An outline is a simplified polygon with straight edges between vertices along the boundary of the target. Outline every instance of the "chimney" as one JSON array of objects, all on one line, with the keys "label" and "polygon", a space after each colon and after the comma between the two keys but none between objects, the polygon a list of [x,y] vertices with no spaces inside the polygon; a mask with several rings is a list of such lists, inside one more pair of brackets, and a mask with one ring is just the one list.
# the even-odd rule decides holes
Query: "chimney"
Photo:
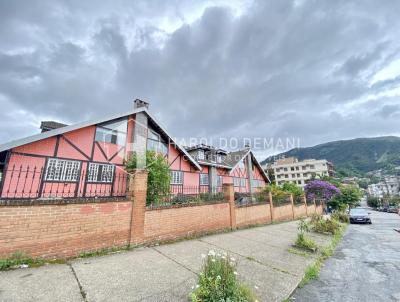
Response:
[{"label": "chimney", "polygon": [[42,133],[45,132],[60,128],[67,126],[69,126],[68,125],[61,123],[53,121],[42,121],[40,127]]},{"label": "chimney", "polygon": [[137,108],[145,107],[147,110],[149,107],[149,103],[139,99],[135,99],[134,102],[134,109],[139,109]]}]

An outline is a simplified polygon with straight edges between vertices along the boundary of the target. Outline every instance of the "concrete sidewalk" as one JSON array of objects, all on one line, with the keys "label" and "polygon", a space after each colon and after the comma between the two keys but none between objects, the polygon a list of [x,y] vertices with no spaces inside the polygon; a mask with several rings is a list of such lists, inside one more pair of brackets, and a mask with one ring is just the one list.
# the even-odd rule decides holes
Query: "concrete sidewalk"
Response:
[{"label": "concrete sidewalk", "polygon": [[[237,259],[239,278],[249,285],[262,301],[281,301],[291,293],[302,278],[305,269],[313,260],[314,256],[305,256],[292,253],[288,250],[295,240],[297,232],[297,221],[288,222],[204,237],[161,246],[135,249],[100,257],[73,260],[67,264],[49,265],[37,268],[20,269],[0,273],[0,301],[144,301],[188,301],[188,296],[197,280],[197,274],[200,270],[202,261],[201,254],[205,254],[210,250],[225,251]],[[327,244],[330,238],[324,235],[310,234],[321,245]]]}]

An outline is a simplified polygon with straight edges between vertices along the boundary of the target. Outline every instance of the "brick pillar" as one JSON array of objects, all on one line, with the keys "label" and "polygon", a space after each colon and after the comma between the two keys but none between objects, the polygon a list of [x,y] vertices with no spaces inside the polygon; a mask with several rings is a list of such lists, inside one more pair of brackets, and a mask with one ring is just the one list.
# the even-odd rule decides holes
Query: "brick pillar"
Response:
[{"label": "brick pillar", "polygon": [[308,216],[308,209],[306,196],[304,194],[303,198],[305,206],[306,212],[306,216]]},{"label": "brick pillar", "polygon": [[230,211],[230,223],[231,229],[236,229],[236,218],[235,205],[234,192],[234,188],[233,184],[223,184],[223,186],[224,200],[228,202],[229,203]]},{"label": "brick pillar", "polygon": [[274,208],[273,201],[272,192],[269,192],[270,209],[271,222],[273,222],[274,218]]},{"label": "brick pillar", "polygon": [[292,216],[294,220],[295,218],[294,205],[293,194],[290,194],[290,198],[292,209]]},{"label": "brick pillar", "polygon": [[316,203],[315,198],[313,198],[314,208],[314,213],[316,213],[316,209],[318,209],[316,207]]},{"label": "brick pillar", "polygon": [[135,245],[144,242],[144,227],[146,206],[147,184],[148,171],[144,169],[135,169],[129,178],[128,197],[132,202],[131,224],[130,229],[130,239],[129,245]]}]

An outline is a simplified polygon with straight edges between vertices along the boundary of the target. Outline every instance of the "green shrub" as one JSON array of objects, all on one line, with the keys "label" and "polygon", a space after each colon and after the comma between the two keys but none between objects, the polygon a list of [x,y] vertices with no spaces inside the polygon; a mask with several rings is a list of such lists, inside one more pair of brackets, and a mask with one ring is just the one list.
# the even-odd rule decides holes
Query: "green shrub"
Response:
[{"label": "green shrub", "polygon": [[305,235],[306,234],[299,233],[296,240],[295,245],[297,247],[308,251],[315,252],[318,248],[317,244],[310,238]]},{"label": "green shrub", "polygon": [[327,233],[334,234],[340,230],[340,224],[337,220],[331,219],[325,219],[324,217],[320,216],[313,216],[311,222],[313,232],[314,231],[320,233]]},{"label": "green shrub", "polygon": [[298,228],[299,232],[295,243],[295,246],[301,249],[314,252],[317,250],[317,244],[310,238],[305,235],[305,233],[310,231],[310,227],[308,223],[303,219],[302,218],[299,222]]},{"label": "green shrub", "polygon": [[28,266],[35,265],[39,265],[44,262],[40,259],[33,259],[25,255],[24,253],[20,252],[14,252],[9,258],[5,259],[0,259],[0,271],[4,270],[8,270],[17,267],[21,265],[30,265]]},{"label": "green shrub", "polygon": [[198,284],[195,290],[191,294],[191,299],[193,302],[226,301],[244,302],[257,301],[254,295],[248,287],[238,281],[237,278],[235,259],[226,254],[218,254],[211,250],[208,255],[205,257],[202,270],[199,276]]},{"label": "green shrub", "polygon": [[[145,161],[146,166],[144,167],[148,170],[147,189],[147,198],[146,205],[157,205],[163,202],[168,196],[170,192],[170,178],[171,180],[169,165],[167,161],[163,155],[152,151],[147,151]],[[130,172],[137,168],[140,158],[137,157],[136,153],[133,153],[128,159],[125,163],[125,167],[128,172]]]},{"label": "green shrub", "polygon": [[331,218],[337,221],[344,223],[349,223],[349,215],[347,213],[340,211],[335,211],[331,216]]}]

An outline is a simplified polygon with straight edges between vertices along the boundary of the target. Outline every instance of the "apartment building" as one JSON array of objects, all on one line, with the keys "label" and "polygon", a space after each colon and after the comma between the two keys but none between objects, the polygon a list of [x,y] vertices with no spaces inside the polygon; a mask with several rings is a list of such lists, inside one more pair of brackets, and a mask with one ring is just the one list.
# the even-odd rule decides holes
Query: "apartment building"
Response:
[{"label": "apartment building", "polygon": [[368,187],[368,194],[375,197],[382,198],[386,195],[393,196],[399,196],[400,194],[400,178],[395,176],[385,176],[387,177],[383,177],[381,181],[375,184],[370,184]]},{"label": "apartment building", "polygon": [[290,182],[294,183],[299,186],[304,187],[306,183],[306,181],[310,179],[314,176],[333,176],[333,164],[326,160],[322,160],[308,159],[301,161],[294,157],[290,157],[277,160],[271,166],[274,172],[275,180],[278,185],[282,185],[286,182]]}]

